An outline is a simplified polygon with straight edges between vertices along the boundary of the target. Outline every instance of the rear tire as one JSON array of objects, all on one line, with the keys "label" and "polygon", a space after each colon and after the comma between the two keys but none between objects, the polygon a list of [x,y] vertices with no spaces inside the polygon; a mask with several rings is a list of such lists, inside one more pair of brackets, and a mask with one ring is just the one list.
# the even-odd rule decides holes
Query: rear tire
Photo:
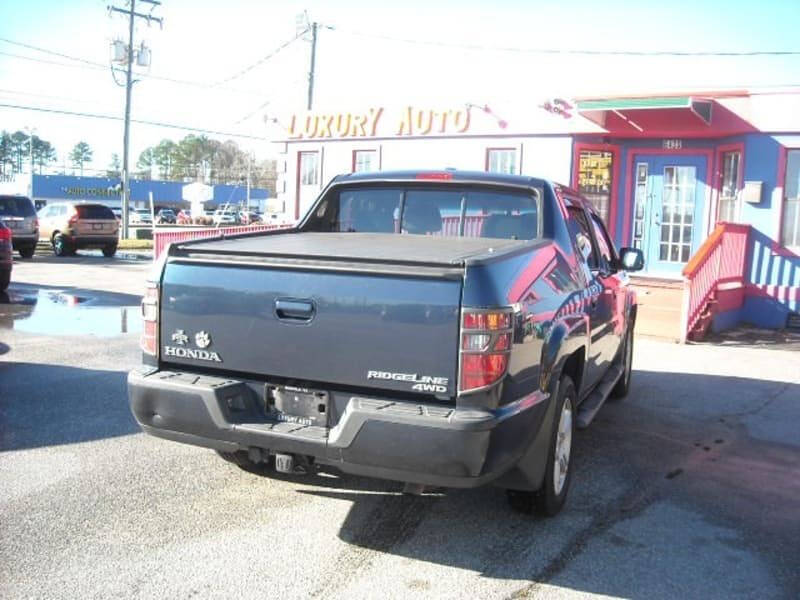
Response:
[{"label": "rear tire", "polygon": [[632,322],[626,333],[621,351],[620,358],[621,364],[624,370],[622,375],[615,386],[610,393],[610,397],[617,400],[624,398],[629,392],[632,370],[632,361],[634,342]]},{"label": "rear tire", "polygon": [[32,258],[35,252],[35,245],[31,245],[33,246],[28,246],[19,248],[19,253],[22,258],[28,259]]},{"label": "rear tire", "polygon": [[574,384],[568,375],[563,375],[558,386],[555,415],[547,459],[545,466],[545,476],[541,488],[535,492],[512,490],[507,490],[507,497],[512,509],[525,513],[538,512],[544,516],[551,517],[559,513],[565,504],[572,476],[571,460],[575,410],[577,403],[577,395]]},{"label": "rear tire", "polygon": [[104,256],[109,258],[114,256],[117,250],[117,245],[115,244],[111,244],[102,248],[102,251]]},{"label": "rear tire", "polygon": [[10,284],[11,271],[9,268],[8,270],[0,271],[0,292],[5,292],[7,288],[8,288]]},{"label": "rear tire", "polygon": [[70,253],[70,245],[67,239],[62,234],[58,233],[53,238],[52,242],[53,250],[55,255],[61,257],[68,256]]}]

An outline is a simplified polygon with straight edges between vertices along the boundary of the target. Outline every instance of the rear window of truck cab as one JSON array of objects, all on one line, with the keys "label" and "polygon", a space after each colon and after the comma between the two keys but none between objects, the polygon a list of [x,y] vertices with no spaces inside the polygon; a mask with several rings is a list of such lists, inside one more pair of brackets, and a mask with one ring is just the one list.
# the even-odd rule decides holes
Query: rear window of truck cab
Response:
[{"label": "rear window of truck cab", "polygon": [[540,190],[521,191],[490,188],[449,186],[445,188],[382,186],[372,187],[345,188],[330,194],[320,202],[304,227],[303,231],[403,234],[531,240],[541,237],[542,194]]}]

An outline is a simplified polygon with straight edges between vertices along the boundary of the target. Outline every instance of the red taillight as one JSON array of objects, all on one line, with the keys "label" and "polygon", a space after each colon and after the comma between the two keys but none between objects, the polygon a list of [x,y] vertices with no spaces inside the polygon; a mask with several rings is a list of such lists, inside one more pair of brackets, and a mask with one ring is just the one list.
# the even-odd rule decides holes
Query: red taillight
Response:
[{"label": "red taillight", "polygon": [[416,174],[416,179],[421,180],[436,180],[443,181],[452,180],[453,176],[452,173],[446,172],[424,172]]},{"label": "red taillight", "polygon": [[77,223],[79,216],[77,211],[74,211],[70,217],[68,221],[68,225],[73,226]]},{"label": "red taillight", "polygon": [[497,354],[465,354],[462,356],[461,391],[485,387],[495,382],[503,376],[506,370],[508,363],[508,353],[499,353]]},{"label": "red taillight", "polygon": [[10,228],[0,226],[0,240],[5,241],[10,241],[12,238],[12,234]]},{"label": "red taillight", "polygon": [[34,218],[33,222],[34,228],[35,229],[39,229],[39,222],[38,218]]},{"label": "red taillight", "polygon": [[140,340],[140,346],[143,352],[152,356],[158,356],[158,287],[154,286],[148,286],[141,303],[141,307],[143,323],[143,331]]},{"label": "red taillight", "polygon": [[502,378],[507,369],[512,340],[512,323],[511,312],[507,310],[465,310],[462,320],[460,392],[473,390],[491,385]]}]

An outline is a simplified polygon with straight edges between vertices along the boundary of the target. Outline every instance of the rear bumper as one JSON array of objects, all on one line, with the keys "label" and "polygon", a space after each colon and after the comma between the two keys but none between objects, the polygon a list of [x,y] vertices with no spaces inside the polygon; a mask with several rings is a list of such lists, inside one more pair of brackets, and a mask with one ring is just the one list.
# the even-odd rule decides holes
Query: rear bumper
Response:
[{"label": "rear bumper", "polygon": [[101,236],[88,235],[68,236],[67,238],[70,244],[74,245],[77,249],[95,248],[99,248],[113,244],[118,244],[119,239],[117,234],[109,235],[106,234]]},{"label": "rear bumper", "polygon": [[12,243],[14,250],[18,250],[21,247],[31,247],[36,245],[39,238],[38,233],[25,233],[25,234],[14,232],[12,239]]},{"label": "rear bumper", "polygon": [[319,463],[334,466],[345,473],[445,487],[474,487],[488,483],[509,471],[528,450],[545,422],[548,395],[538,392],[496,410],[457,409],[453,407],[331,392],[329,418],[337,424],[330,428],[269,421],[261,409],[259,389],[265,384],[181,372],[152,370],[130,372],[128,378],[129,401],[133,414],[145,432],[163,438],[229,452],[256,447],[274,453],[287,453],[311,456]]}]

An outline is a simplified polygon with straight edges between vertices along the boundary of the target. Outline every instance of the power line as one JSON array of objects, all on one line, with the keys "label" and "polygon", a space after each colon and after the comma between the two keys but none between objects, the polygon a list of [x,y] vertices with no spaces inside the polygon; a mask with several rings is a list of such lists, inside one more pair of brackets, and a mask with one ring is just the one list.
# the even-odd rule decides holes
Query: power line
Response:
[{"label": "power line", "polygon": [[[155,121],[136,119],[131,119],[131,122],[159,127],[189,131],[208,134],[263,141],[267,138],[255,136],[200,128],[170,123]],[[0,108],[6,108],[64,115],[118,121],[123,121],[124,119],[118,116],[50,108],[25,106],[12,104],[0,103]]]},{"label": "power line", "polygon": [[614,50],[570,49],[546,48],[532,48],[509,46],[496,46],[460,43],[397,37],[359,31],[343,29],[337,26],[334,30],[360,37],[411,44],[478,51],[506,52],[551,55],[608,56],[630,56],[653,57],[663,56],[682,57],[732,57],[777,56],[800,56],[800,50],[767,50],[745,51],[679,51],[675,50],[657,51]]},{"label": "power line", "polygon": [[[109,65],[73,56],[0,37],[0,41],[32,50],[74,61],[76,64],[53,61],[38,57],[27,56],[0,51],[0,55],[51,65],[78,68],[83,68],[106,71]],[[234,93],[253,95],[261,95],[264,93],[251,90],[244,90],[223,87],[218,84],[187,80],[147,73],[137,73],[136,77],[207,89],[217,89]]]},{"label": "power line", "polygon": [[0,55],[39,63],[53,65],[63,67],[79,68],[95,70],[105,70],[108,66],[94,66],[82,64],[70,63],[49,60],[42,58],[22,55],[0,51]]},{"label": "power line", "polygon": [[248,66],[231,76],[212,85],[212,87],[223,85],[246,74],[272,58],[285,48],[305,34],[308,30],[307,29],[297,33],[293,38],[292,38],[284,42],[279,46],[268,54],[258,60],[254,63]]}]

